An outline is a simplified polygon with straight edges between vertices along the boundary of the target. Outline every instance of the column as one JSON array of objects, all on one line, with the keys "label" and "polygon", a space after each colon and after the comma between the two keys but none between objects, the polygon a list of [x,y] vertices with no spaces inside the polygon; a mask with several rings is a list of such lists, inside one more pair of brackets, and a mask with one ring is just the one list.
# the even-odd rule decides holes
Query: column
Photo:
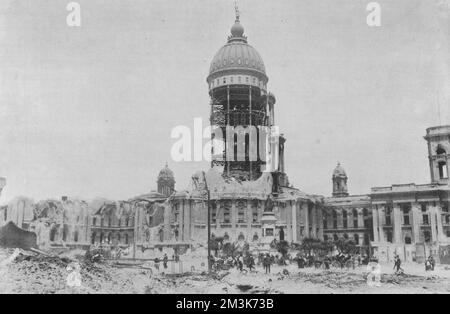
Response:
[{"label": "column", "polygon": [[185,202],[184,198],[181,202],[180,207],[181,205],[181,210],[183,217],[183,221],[182,230],[179,230],[179,237],[181,237],[180,241],[187,242],[189,241],[189,227],[190,223],[189,218],[189,211],[185,203]]},{"label": "column", "polygon": [[430,215],[431,233],[432,238],[432,242],[437,242],[438,240],[437,218],[437,207],[435,206],[430,206],[430,211],[429,209]]},{"label": "column", "polygon": [[286,210],[285,214],[286,220],[286,231],[285,233],[288,243],[291,243],[293,238],[292,233],[292,215],[291,215],[293,208],[292,201],[288,201],[286,204]]},{"label": "column", "polygon": [[292,222],[292,242],[297,243],[298,240],[297,235],[297,209],[299,205],[298,201],[296,201],[291,208]]},{"label": "column", "polygon": [[[310,214],[311,214],[312,222],[312,230],[311,235],[313,238],[317,238],[317,212],[316,212],[314,207],[313,207]],[[308,210],[309,212],[309,209]]]},{"label": "column", "polygon": [[317,217],[317,225],[319,230],[317,236],[319,239],[323,240],[323,215],[321,206],[319,206],[317,205],[316,213]]},{"label": "column", "polygon": [[340,208],[336,209],[335,208],[337,215],[337,225],[338,229],[343,229],[344,224],[343,223],[343,210]]},{"label": "column", "polygon": [[386,242],[385,239],[384,230],[385,218],[384,220],[385,210],[385,205],[383,204],[384,205],[379,205],[377,212],[378,214],[379,220],[378,218],[379,236],[379,241],[382,242]]},{"label": "column", "polygon": [[421,206],[417,203],[413,203],[412,206],[412,237],[413,243],[419,243],[420,241],[420,235],[421,215]]},{"label": "column", "polygon": [[379,218],[378,209],[377,205],[374,205],[372,209],[373,225],[373,230],[374,242],[378,243],[379,241],[380,243],[379,230]]},{"label": "column", "polygon": [[307,202],[306,202],[302,204],[302,208],[304,223],[304,231],[305,229],[304,236],[305,238],[309,238],[310,237],[309,226],[309,219],[308,206]]},{"label": "column", "polygon": [[399,244],[403,243],[402,242],[402,225],[401,212],[399,204],[395,203],[394,202],[393,211],[393,227],[394,239],[394,243]]},{"label": "column", "polygon": [[358,217],[358,228],[364,228],[364,221],[363,212],[361,208],[359,208],[357,209]]}]

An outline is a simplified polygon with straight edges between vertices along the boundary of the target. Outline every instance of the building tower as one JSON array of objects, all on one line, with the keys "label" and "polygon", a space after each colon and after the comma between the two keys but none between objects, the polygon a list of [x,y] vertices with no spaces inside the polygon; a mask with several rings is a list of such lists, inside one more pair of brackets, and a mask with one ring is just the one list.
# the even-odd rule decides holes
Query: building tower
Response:
[{"label": "building tower", "polygon": [[345,171],[339,162],[333,172],[332,178],[333,186],[333,197],[346,197],[350,194],[348,194],[347,182],[348,178]]},{"label": "building tower", "polygon": [[[255,180],[259,178],[265,168],[266,160],[266,145],[270,126],[274,126],[274,111],[275,97],[267,92],[268,77],[266,75],[264,63],[258,52],[248,44],[240,18],[239,12],[236,7],[236,19],[227,42],[216,54],[212,60],[207,80],[211,102],[211,111],[210,122],[213,127],[211,137],[215,144],[212,150],[212,167],[217,166],[223,167],[223,175],[244,181]],[[216,136],[219,132],[221,137]],[[218,147],[216,142],[220,142]]]},{"label": "building tower", "polygon": [[450,159],[450,126],[440,126],[427,129],[427,133],[425,137],[424,137],[427,142],[428,146],[428,152],[430,168],[431,179],[432,183],[445,184],[449,184],[449,167],[448,167]]},{"label": "building tower", "polygon": [[168,167],[167,162],[165,166],[165,167],[160,171],[158,176],[157,183],[157,189],[158,193],[159,193],[167,197],[168,197],[173,194],[173,193],[175,189],[175,181],[173,172]]}]

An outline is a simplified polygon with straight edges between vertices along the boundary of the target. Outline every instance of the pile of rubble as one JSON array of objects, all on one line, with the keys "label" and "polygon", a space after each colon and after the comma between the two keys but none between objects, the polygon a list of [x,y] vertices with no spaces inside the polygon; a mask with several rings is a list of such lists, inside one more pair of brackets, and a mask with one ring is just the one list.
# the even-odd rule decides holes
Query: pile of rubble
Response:
[{"label": "pile of rubble", "polygon": [[[71,293],[124,293],[124,291],[128,293],[140,292],[135,290],[132,277],[119,272],[108,264],[92,263],[86,260],[76,261],[70,259],[66,257],[52,256],[48,256],[20,250],[13,260],[10,260],[2,266],[0,282],[0,293],[25,293],[40,294]],[[70,272],[68,266],[76,262],[80,267],[81,283],[81,287],[72,287],[67,284],[67,279]],[[11,257],[11,252],[6,253],[3,249],[2,256]]]}]

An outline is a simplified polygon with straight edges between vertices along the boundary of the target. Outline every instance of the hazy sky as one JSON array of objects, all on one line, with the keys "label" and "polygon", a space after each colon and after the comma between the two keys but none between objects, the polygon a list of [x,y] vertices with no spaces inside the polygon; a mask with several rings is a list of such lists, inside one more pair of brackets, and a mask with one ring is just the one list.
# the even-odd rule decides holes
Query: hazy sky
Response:
[{"label": "hazy sky", "polygon": [[[202,117],[208,122],[209,100],[206,79],[212,57],[225,42],[234,21],[234,2],[230,0],[80,0],[82,21],[81,28],[69,28],[66,23],[68,0],[1,0],[0,8],[0,175],[8,179],[1,198],[2,204],[19,194],[39,199],[66,195],[87,198],[102,196],[115,199],[126,199],[156,188],[156,176],[167,160],[176,175],[177,189],[185,189],[193,172],[209,167],[207,163],[175,163],[170,160],[170,150],[175,140],[170,138],[171,129],[178,125],[193,127],[193,118]],[[429,181],[427,150],[424,138],[426,127],[450,123],[450,5],[441,0],[412,0],[378,1],[382,8],[382,27],[370,28],[366,23],[368,0],[284,0],[280,1],[240,0],[241,20],[251,45],[255,47],[264,59],[269,79],[269,89],[277,96],[276,121],[286,138],[286,168],[292,184],[306,192],[327,195],[331,194],[331,173],[339,160],[348,173],[350,193],[368,193],[371,187],[402,183],[425,183]],[[441,108],[441,122],[438,113],[438,103]]]}]

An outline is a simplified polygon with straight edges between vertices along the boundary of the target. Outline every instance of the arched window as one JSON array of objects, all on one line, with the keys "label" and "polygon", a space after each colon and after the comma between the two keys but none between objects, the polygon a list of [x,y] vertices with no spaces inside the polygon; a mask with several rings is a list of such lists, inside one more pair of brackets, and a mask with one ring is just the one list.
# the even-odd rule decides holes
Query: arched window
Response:
[{"label": "arched window", "polygon": [[96,226],[97,222],[97,218],[95,216],[93,219],[92,225],[93,223],[93,226]]},{"label": "arched window", "polygon": [[78,230],[77,229],[74,233],[74,242],[78,242],[79,234]]},{"label": "arched window", "polygon": [[64,225],[63,228],[63,235],[62,239],[65,243],[67,240],[67,239],[69,231],[68,229],[69,229],[67,225]]},{"label": "arched window", "polygon": [[239,242],[240,241],[244,241],[245,239],[245,237],[243,233],[241,232],[238,237]]},{"label": "arched window", "polygon": [[437,149],[436,151],[437,155],[441,155],[445,154],[444,155],[446,154],[446,150],[441,146],[443,145],[438,145]]},{"label": "arched window", "polygon": [[102,232],[100,235],[100,241],[99,239],[100,244],[103,244],[104,236],[104,235]]},{"label": "arched window", "polygon": [[95,244],[96,236],[96,232],[93,232],[91,236],[91,244]]},{"label": "arched window", "polygon": [[129,238],[128,234],[125,234],[125,244],[129,244]]},{"label": "arched window", "polygon": [[109,233],[107,237],[107,243],[110,244],[111,244],[111,238],[112,240],[111,233]]}]

